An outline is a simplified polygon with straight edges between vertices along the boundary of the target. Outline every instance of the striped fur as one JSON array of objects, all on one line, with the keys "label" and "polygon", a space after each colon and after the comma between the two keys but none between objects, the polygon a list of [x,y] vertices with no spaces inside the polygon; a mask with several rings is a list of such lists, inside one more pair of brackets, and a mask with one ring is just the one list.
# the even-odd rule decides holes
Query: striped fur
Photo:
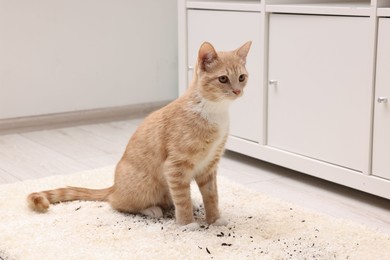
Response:
[{"label": "striped fur", "polygon": [[231,102],[242,95],[247,81],[247,72],[245,68],[245,60],[251,44],[250,41],[238,49],[230,52],[216,52],[213,46],[205,42],[200,48],[192,82],[184,95],[163,108],[149,115],[139,127],[131,138],[123,155],[116,168],[114,186],[105,189],[97,190],[71,187],[33,193],[28,196],[28,203],[33,210],[40,212],[46,211],[50,204],[64,201],[79,200],[95,200],[108,201],[114,209],[125,212],[134,213],[141,213],[155,217],[162,217],[162,210],[174,206],[177,223],[183,225],[194,224],[190,190],[190,184],[192,180],[196,181],[200,189],[205,207],[207,223],[226,224],[220,217],[218,206],[218,198],[216,174],[217,165],[223,152],[228,133],[229,121],[228,110]]}]

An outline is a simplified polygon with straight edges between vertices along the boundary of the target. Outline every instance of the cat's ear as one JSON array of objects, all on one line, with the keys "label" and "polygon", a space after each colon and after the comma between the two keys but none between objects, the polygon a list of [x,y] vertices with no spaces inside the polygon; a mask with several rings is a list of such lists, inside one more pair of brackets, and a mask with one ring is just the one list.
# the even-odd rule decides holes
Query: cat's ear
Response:
[{"label": "cat's ear", "polygon": [[245,61],[243,62],[246,62],[246,58],[251,46],[252,42],[250,41],[247,42],[235,51],[238,56],[243,60]]},{"label": "cat's ear", "polygon": [[204,42],[201,46],[199,50],[198,57],[198,61],[199,65],[202,70],[207,71],[207,70],[210,66],[218,57],[217,53],[212,45],[208,42]]}]

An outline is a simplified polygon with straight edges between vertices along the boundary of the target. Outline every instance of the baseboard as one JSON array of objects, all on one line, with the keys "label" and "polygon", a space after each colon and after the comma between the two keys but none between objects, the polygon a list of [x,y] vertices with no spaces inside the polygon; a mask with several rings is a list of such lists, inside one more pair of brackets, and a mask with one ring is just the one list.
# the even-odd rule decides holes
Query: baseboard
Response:
[{"label": "baseboard", "polygon": [[117,121],[143,117],[152,112],[168,104],[171,101],[160,101],[158,102],[146,103],[115,107],[79,111],[35,116],[6,119],[0,119],[0,135],[4,134],[17,133],[47,129],[61,128],[85,124],[90,124],[104,122]]}]

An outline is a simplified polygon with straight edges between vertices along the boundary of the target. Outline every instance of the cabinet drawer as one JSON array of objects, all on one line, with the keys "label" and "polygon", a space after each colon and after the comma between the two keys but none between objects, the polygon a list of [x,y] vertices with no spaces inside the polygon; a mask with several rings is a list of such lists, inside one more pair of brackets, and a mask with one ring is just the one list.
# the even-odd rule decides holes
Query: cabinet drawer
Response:
[{"label": "cabinet drawer", "polygon": [[370,66],[371,62],[369,40],[369,18],[357,17],[271,14],[269,26],[269,79],[271,83],[268,87],[268,145],[274,147],[359,171],[367,164],[366,151],[370,125],[370,93],[372,86],[370,80],[372,71]]}]

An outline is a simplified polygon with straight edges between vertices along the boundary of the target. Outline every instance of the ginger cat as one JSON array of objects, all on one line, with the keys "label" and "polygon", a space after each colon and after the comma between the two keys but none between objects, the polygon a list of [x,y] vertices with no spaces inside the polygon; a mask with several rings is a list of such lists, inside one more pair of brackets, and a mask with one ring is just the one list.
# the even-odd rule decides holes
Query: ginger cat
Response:
[{"label": "ginger cat", "polygon": [[229,121],[228,110],[231,102],[241,96],[248,79],[247,71],[245,67],[246,58],[252,42],[246,43],[238,49],[228,52],[216,52],[213,46],[206,41],[200,47],[192,81],[185,94],[163,108],[150,114],[139,127],[131,138],[123,155],[116,168],[114,186],[98,190],[70,187],[38,192],[30,194],[27,199],[30,207],[35,211],[44,212],[48,209],[50,203],[78,200],[108,201],[113,208],[121,212],[140,213],[154,217],[162,217],[162,210],[174,206],[176,222],[181,225],[187,225],[191,230],[199,227],[193,216],[193,209],[190,191],[190,182],[195,179],[202,195],[206,216],[207,223],[217,225],[227,225],[226,221],[221,218],[218,206],[218,199],[216,175],[217,165],[223,152],[228,134]]}]

